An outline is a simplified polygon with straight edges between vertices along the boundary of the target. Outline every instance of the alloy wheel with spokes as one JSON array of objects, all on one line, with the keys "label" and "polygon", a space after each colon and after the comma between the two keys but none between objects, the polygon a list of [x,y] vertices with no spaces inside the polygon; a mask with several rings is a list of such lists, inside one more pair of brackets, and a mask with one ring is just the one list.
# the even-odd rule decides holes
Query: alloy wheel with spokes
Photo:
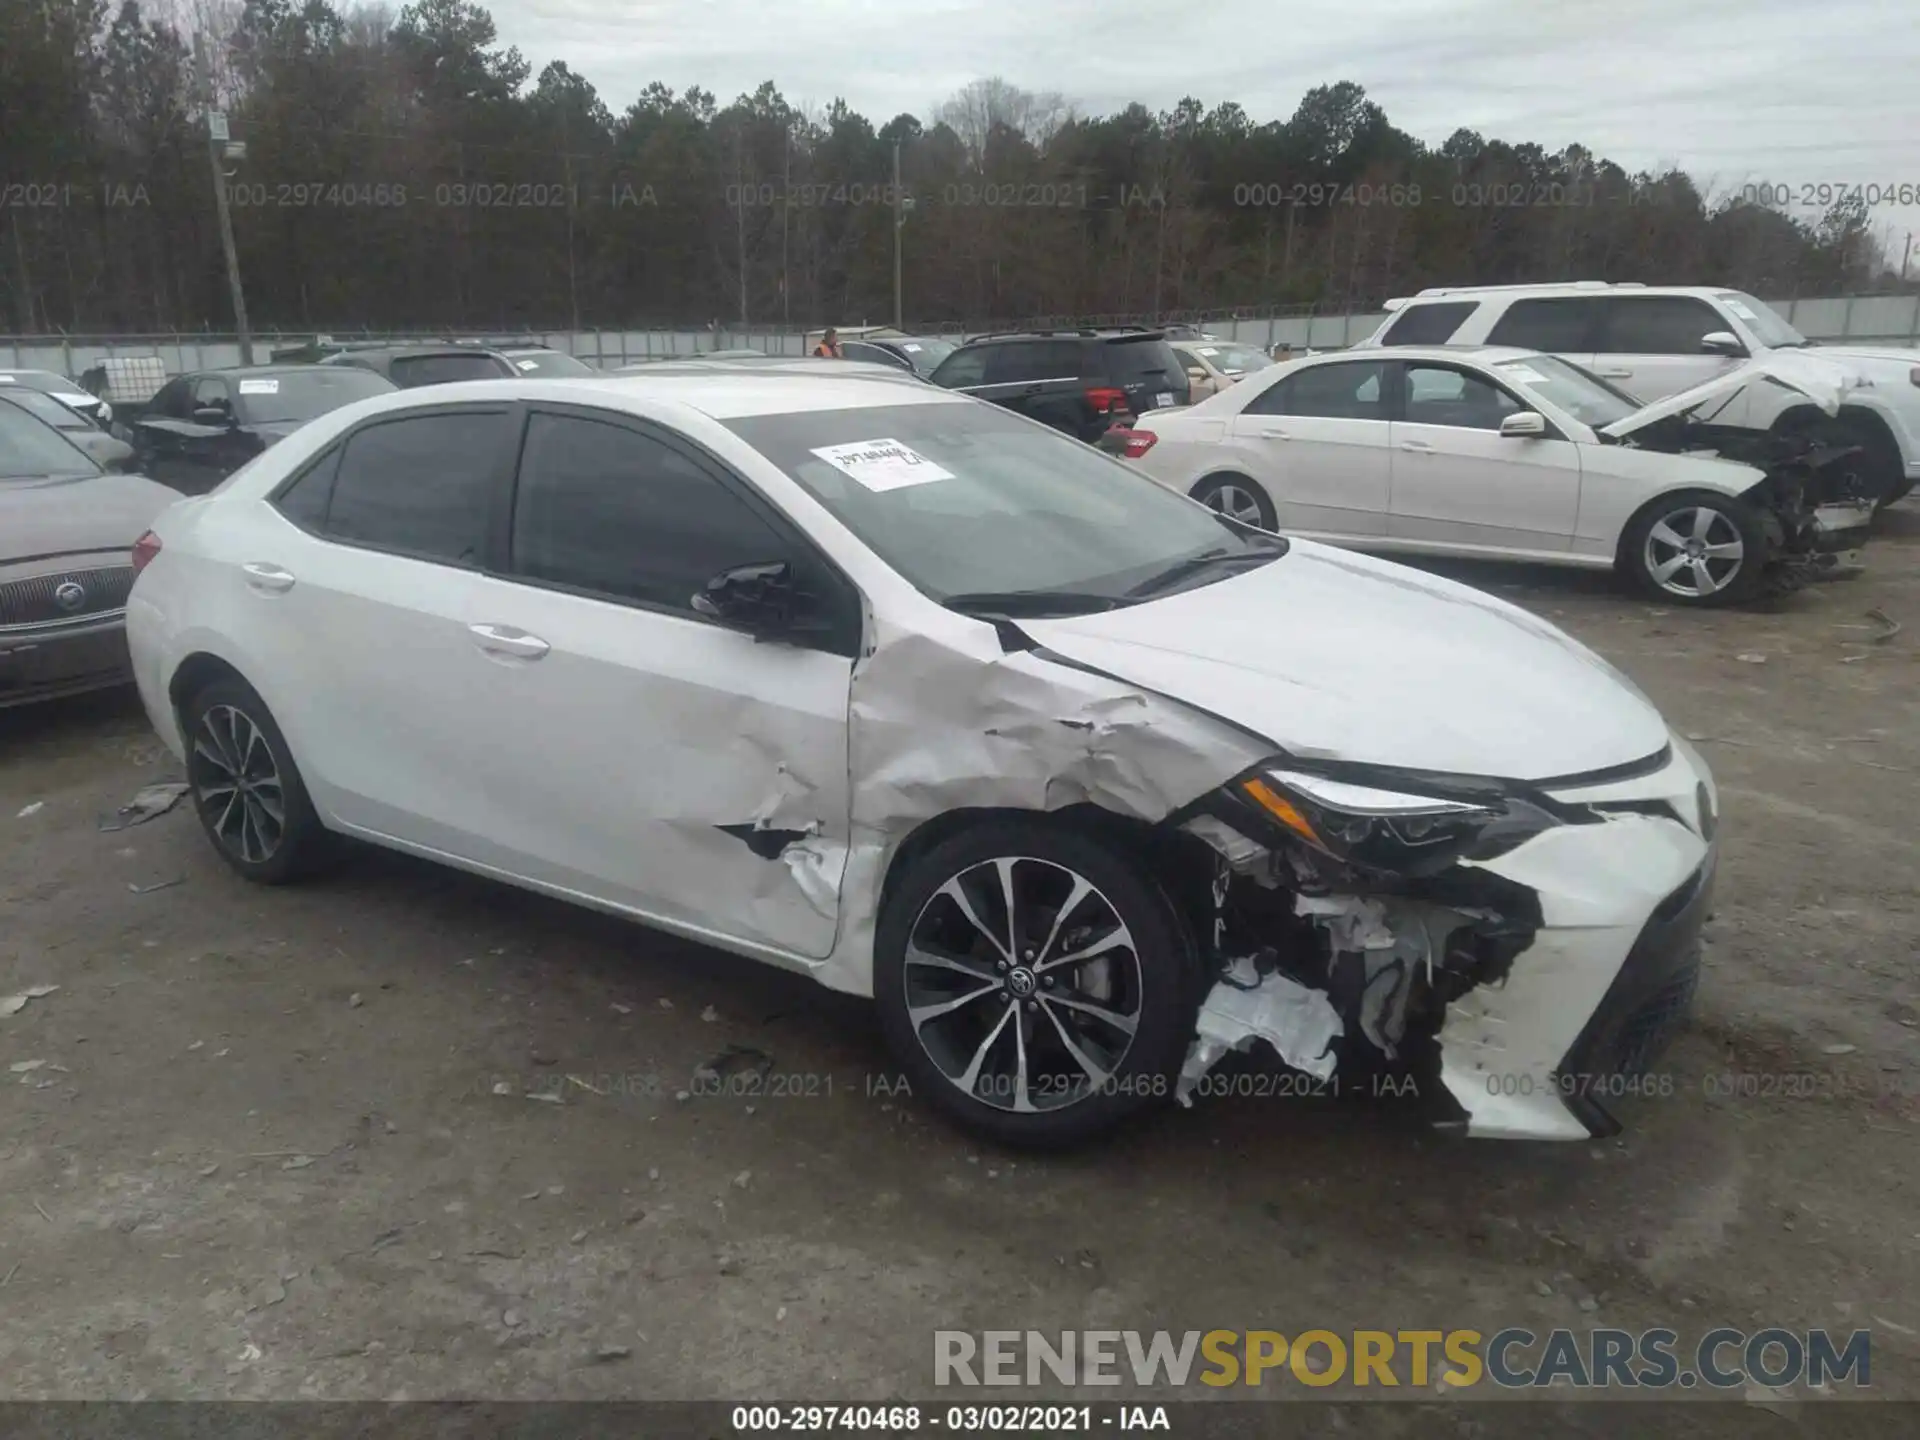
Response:
[{"label": "alloy wheel with spokes", "polygon": [[1214,476],[1202,481],[1194,488],[1193,496],[1212,509],[1246,525],[1272,531],[1276,523],[1271,504],[1252,482],[1236,476]]},{"label": "alloy wheel with spokes", "polygon": [[189,777],[212,835],[220,845],[249,866],[269,862],[283,841],[286,820],[284,787],[272,748],[256,723],[240,709],[222,703],[205,709],[193,737]]},{"label": "alloy wheel with spokes", "polygon": [[1737,528],[1723,511],[1704,505],[1693,505],[1670,511],[1649,529],[1645,543],[1644,562],[1648,574],[1659,588],[1681,598],[1698,599],[1719,593],[1737,580],[1746,559],[1746,546]]},{"label": "alloy wheel with spokes", "polygon": [[1070,1145],[1105,1130],[1139,1106],[1172,1093],[1172,1079],[1192,1037],[1194,951],[1184,923],[1159,886],[1123,851],[1056,821],[1037,817],[990,822],[946,842],[915,862],[891,894],[875,939],[875,995],[888,1041],[920,1093],[969,1127],[1005,1144]]},{"label": "alloy wheel with spokes", "polygon": [[1133,937],[1112,904],[1092,882],[1064,866],[1030,857],[1001,856],[977,864],[947,880],[927,903],[914,926],[905,957],[907,1011],[920,1046],[950,1082],[971,1098],[1002,1110],[1030,1112],[1072,1105],[1106,1084],[1124,1059],[1138,1025],[1141,984]]}]

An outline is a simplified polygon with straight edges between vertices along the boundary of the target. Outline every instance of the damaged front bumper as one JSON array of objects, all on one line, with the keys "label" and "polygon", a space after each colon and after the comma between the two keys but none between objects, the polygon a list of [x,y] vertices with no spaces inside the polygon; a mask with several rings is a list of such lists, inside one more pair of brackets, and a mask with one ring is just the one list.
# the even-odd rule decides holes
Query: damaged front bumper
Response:
[{"label": "damaged front bumper", "polygon": [[1646,1073],[1690,1006],[1699,965],[1700,931],[1712,905],[1717,801],[1705,766],[1678,737],[1663,755],[1608,776],[1508,789],[1511,813],[1526,816],[1523,832],[1488,821],[1456,858],[1413,875],[1371,870],[1301,839],[1328,818],[1315,811],[1299,835],[1274,826],[1253,840],[1246,812],[1233,824],[1231,806],[1206,807],[1182,822],[1220,857],[1214,923],[1219,976],[1206,996],[1177,1091],[1184,1102],[1227,1052],[1265,1042],[1288,1064],[1322,1080],[1400,1070],[1445,1097],[1445,1123],[1479,1138],[1582,1139],[1616,1131],[1615,1103],[1645,1093],[1671,1093]]}]

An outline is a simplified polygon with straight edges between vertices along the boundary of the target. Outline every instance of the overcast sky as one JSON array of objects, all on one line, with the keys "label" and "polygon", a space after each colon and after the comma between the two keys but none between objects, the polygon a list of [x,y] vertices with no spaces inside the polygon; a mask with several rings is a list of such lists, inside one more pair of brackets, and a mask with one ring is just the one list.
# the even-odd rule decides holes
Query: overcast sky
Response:
[{"label": "overcast sky", "polygon": [[[904,110],[924,117],[968,80],[996,74],[1028,89],[1061,91],[1085,113],[1109,113],[1136,99],[1159,111],[1189,93],[1209,104],[1234,99],[1257,121],[1289,116],[1307,88],[1345,78],[1359,82],[1398,126],[1434,144],[1460,126],[1553,149],[1576,141],[1633,169],[1676,163],[1721,188],[1765,181],[1920,185],[1920,0],[1143,0],[486,0],[502,34],[538,68],[557,57],[587,77],[617,114],[651,81],[710,89],[722,104],[772,78],[791,103],[823,105],[839,95],[877,124]],[[1920,210],[1882,216],[1910,226]]]}]

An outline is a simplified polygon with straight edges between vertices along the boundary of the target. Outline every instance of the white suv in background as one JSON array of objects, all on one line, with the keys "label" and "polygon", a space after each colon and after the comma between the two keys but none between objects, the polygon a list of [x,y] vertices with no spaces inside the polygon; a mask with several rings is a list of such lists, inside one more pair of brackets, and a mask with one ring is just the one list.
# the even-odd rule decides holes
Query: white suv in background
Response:
[{"label": "white suv in background", "polygon": [[1859,446],[1865,492],[1885,504],[1906,495],[1920,477],[1920,350],[1813,345],[1764,303],[1742,292],[1716,287],[1651,287],[1632,283],[1577,282],[1557,284],[1431,288],[1387,303],[1388,318],[1362,346],[1495,345],[1542,351],[1573,361],[1648,403],[1711,380],[1747,359],[1784,349],[1816,348],[1820,357],[1840,365],[1851,381],[1838,416],[1828,421],[1799,395],[1749,387],[1717,423],[1761,430],[1830,426],[1828,438]]}]

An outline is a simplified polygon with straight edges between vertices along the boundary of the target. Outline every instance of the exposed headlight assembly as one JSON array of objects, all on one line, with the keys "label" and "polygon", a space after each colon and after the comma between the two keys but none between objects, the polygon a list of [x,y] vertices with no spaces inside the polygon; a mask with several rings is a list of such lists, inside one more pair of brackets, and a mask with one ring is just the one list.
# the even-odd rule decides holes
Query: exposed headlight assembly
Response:
[{"label": "exposed headlight assembly", "polygon": [[1463,858],[1490,858],[1563,821],[1538,806],[1511,796],[1489,794],[1470,800],[1381,788],[1300,771],[1266,769],[1237,781],[1239,797],[1306,844],[1337,860],[1371,871],[1414,877],[1435,873]]}]

